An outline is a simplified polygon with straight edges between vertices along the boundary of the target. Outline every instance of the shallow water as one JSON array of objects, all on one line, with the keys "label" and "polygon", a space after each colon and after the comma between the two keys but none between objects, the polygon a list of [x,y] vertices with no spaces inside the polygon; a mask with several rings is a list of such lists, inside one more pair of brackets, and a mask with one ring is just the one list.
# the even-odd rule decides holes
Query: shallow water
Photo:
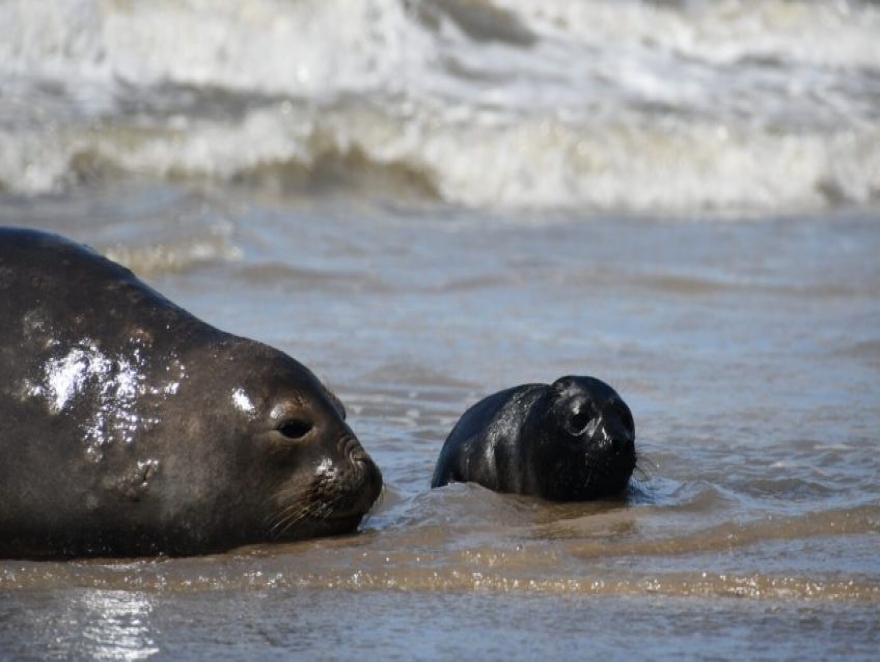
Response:
[{"label": "shallow water", "polygon": [[[0,223],[61,231],[128,265],[162,292],[213,325],[278,346],[312,368],[345,401],[352,427],[384,472],[387,488],[375,512],[356,535],[235,551],[205,558],[40,562],[0,560],[0,659],[166,660],[384,657],[388,659],[633,659],[873,659],[880,644],[880,49],[877,3],[738,0],[671,2],[571,2],[420,0],[197,2],[0,2],[0,177]],[[461,485],[429,491],[432,468],[445,436],[468,405],[501,388],[573,374],[591,374],[614,385],[635,413],[639,470],[625,502],[552,504]]]},{"label": "shallow water", "polygon": [[[290,545],[256,547],[207,558],[51,563],[0,561],[0,644],[6,657],[118,659],[270,658],[279,654],[343,660],[369,651],[393,659],[456,657],[471,652],[486,658],[580,657],[589,649],[616,659],[642,653],[704,657],[872,657],[880,638],[880,495],[877,429],[880,425],[880,227],[876,213],[860,212],[749,221],[494,214],[433,206],[403,208],[352,198],[295,203],[158,186],[5,203],[0,220],[64,231],[126,261],[174,300],[221,327],[275,344],[309,365],[338,391],[361,440],[383,469],[387,485],[381,505],[357,535]],[[462,485],[431,491],[428,482],[443,439],[464,409],[483,395],[516,383],[553,380],[566,372],[598,375],[616,386],[635,412],[641,469],[626,503],[551,504]]]}]

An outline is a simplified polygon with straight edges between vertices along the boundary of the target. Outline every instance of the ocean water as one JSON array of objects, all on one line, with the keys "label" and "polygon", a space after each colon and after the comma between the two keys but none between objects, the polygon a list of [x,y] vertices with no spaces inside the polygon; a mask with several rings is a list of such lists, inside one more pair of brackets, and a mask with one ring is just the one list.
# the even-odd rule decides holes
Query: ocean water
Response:
[{"label": "ocean water", "polygon": [[[216,326],[270,343],[307,364],[339,394],[361,441],[383,470],[387,486],[380,505],[357,534],[287,545],[257,546],[210,557],[39,562],[0,559],[0,660],[401,659],[875,659],[880,641],[880,35],[880,6],[869,2],[447,0],[49,1],[0,1],[0,223],[60,231],[126,264],[167,296]],[[495,390],[570,374],[591,374],[613,384],[635,413],[640,468],[625,502],[552,504],[461,485],[430,491],[431,472],[444,438],[464,409]]]}]

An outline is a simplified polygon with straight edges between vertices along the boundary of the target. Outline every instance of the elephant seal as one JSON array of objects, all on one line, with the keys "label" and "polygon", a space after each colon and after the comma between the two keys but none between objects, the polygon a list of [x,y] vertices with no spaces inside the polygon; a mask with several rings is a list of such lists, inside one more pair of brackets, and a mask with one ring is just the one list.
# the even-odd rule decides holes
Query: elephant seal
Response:
[{"label": "elephant seal", "polygon": [[453,482],[475,482],[495,491],[532,495],[555,501],[585,501],[623,494],[636,465],[635,432],[631,411],[615,390],[605,383],[592,377],[566,376],[551,384],[526,384],[502,391],[483,399],[465,412],[444,442],[430,485],[434,488]]},{"label": "elephant seal", "polygon": [[80,245],[55,235],[29,230],[0,228],[0,557],[185,555],[218,552],[246,544],[353,532],[381,493],[382,475],[344,420],[343,405],[305,366],[272,347],[220,331],[188,313],[136,278],[129,270]]}]

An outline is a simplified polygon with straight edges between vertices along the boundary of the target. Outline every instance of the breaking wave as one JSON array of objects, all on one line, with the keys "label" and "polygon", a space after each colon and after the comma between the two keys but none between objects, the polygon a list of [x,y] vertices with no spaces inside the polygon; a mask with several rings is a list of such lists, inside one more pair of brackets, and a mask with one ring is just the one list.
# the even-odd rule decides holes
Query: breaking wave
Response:
[{"label": "breaking wave", "polygon": [[103,3],[77,2],[8,2],[0,6],[0,20],[11,37],[0,42],[0,190],[34,195],[119,179],[139,178],[254,187],[292,196],[337,193],[435,201],[478,208],[612,210],[680,213],[727,210],[768,212],[876,205],[880,198],[880,12],[872,4],[758,1],[666,3],[420,0],[306,1]]}]

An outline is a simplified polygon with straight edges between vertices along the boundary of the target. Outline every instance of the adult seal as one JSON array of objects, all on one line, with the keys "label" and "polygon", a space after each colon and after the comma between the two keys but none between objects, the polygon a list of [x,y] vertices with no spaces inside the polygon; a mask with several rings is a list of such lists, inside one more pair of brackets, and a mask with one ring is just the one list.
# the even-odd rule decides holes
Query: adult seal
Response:
[{"label": "adult seal", "polygon": [[86,248],[56,235],[21,229],[1,229],[0,238],[0,557],[179,555],[217,552],[245,544],[346,533],[355,530],[382,490],[382,475],[346,423],[342,404],[307,368],[283,353],[258,342],[225,333],[199,320],[142,283],[128,270]]},{"label": "adult seal", "polygon": [[454,482],[475,482],[495,491],[532,495],[555,501],[581,501],[612,497],[623,493],[636,466],[635,431],[631,411],[616,391],[607,384],[593,377],[566,376],[551,384],[527,384],[508,389],[485,398],[466,411],[445,440],[434,473],[431,486],[435,488]]}]

